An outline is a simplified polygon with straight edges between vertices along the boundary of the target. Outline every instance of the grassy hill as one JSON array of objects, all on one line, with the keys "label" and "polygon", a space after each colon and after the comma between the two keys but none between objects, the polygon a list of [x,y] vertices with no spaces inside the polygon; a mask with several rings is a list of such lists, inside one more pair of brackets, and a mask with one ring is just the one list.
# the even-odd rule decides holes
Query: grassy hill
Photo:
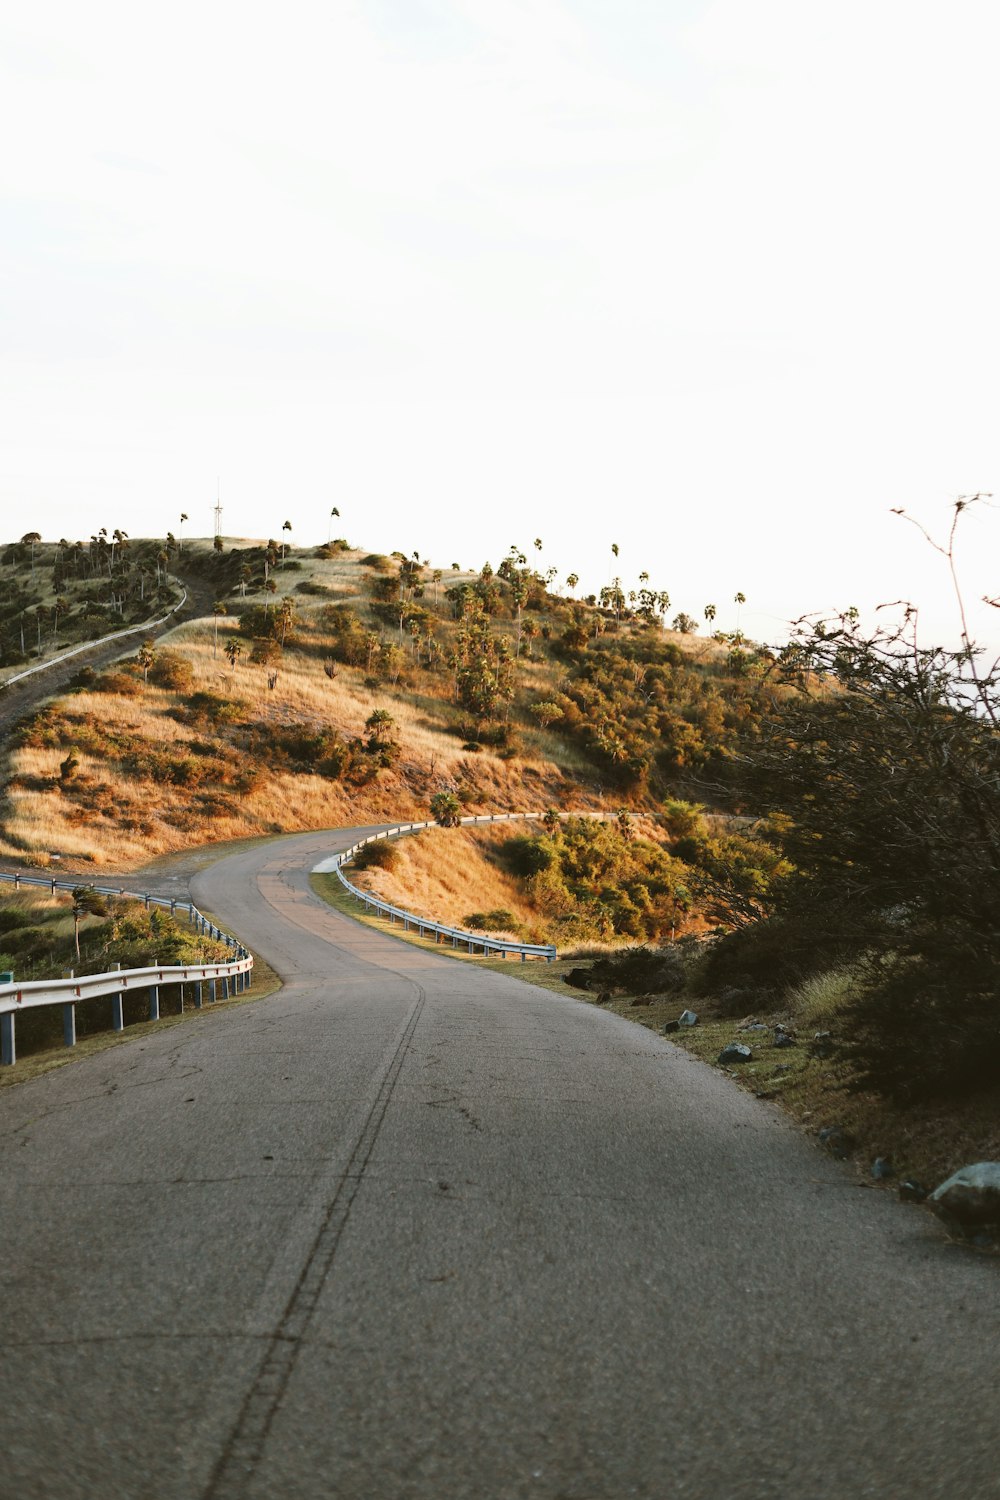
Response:
[{"label": "grassy hill", "polygon": [[161,615],[178,603],[182,591],[166,570],[170,555],[158,541],[131,542],[123,534],[95,537],[91,543],[43,542],[29,532],[23,541],[0,546],[0,684],[24,668],[49,659],[74,646],[95,640]]},{"label": "grassy hill", "polygon": [[[587,850],[549,850],[551,870],[522,873],[518,921],[535,931],[567,927],[567,904],[577,907],[574,935],[649,937],[704,927],[712,883],[730,879],[739,861],[753,863],[760,895],[777,869],[773,855],[738,822],[710,829],[692,804],[705,777],[723,787],[731,746],[759,708],[766,657],[737,642],[664,630],[655,594],[580,602],[551,592],[544,579],[514,555],[477,573],[436,570],[412,557],[371,555],[340,543],[305,551],[264,544],[187,542],[173,566],[215,602],[211,610],[104,672],[81,671],[72,692],[26,716],[5,747],[0,856],[42,866],[57,855],[64,868],[125,870],[193,842],[427,814],[434,793],[449,792],[463,811],[633,809],[644,821],[615,847],[596,847],[614,836],[593,830]],[[610,893],[626,862],[633,873],[628,899]]]}]

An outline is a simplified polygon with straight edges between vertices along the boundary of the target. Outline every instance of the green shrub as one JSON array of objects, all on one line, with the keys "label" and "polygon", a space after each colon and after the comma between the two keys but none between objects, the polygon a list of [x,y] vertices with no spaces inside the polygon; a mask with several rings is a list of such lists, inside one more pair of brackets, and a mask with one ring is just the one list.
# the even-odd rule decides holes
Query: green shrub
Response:
[{"label": "green shrub", "polygon": [[498,931],[512,933],[519,931],[519,924],[514,914],[506,909],[499,908],[484,912],[474,912],[467,915],[463,918],[463,925],[474,931]]},{"label": "green shrub", "polygon": [[555,863],[556,857],[555,849],[548,840],[520,836],[507,840],[502,846],[501,852],[504,862],[511,873],[521,877],[529,877],[547,869]]},{"label": "green shrub", "polygon": [[361,870],[375,867],[391,871],[397,868],[400,862],[400,853],[393,843],[388,840],[378,840],[372,843],[364,845],[356,854],[353,862],[356,868]]},{"label": "green shrub", "polygon": [[193,668],[189,660],[179,652],[171,649],[161,649],[155,656],[149,671],[149,679],[156,685],[173,691],[182,692],[190,691],[193,681]]},{"label": "green shrub", "polygon": [[197,691],[185,699],[186,722],[195,723],[209,723],[217,727],[238,722],[246,712],[247,706],[243,700],[225,698],[209,691]]}]

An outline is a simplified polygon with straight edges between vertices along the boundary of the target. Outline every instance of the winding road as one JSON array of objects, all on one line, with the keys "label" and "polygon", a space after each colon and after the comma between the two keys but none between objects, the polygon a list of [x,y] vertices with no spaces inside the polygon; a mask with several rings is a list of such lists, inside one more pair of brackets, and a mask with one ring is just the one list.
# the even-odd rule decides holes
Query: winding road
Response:
[{"label": "winding road", "polygon": [[652,1033],[579,1001],[414,948],[325,908],[308,886],[312,864],[360,835],[347,831],[275,840],[224,859],[193,876],[193,896],[265,955],[286,981],[278,995],[134,1040],[0,1093],[0,1353],[3,1409],[0,1490],[19,1500],[605,1500],[773,1500],[1000,1496],[997,1263],[950,1246],[932,1217],[862,1185],[768,1108]]}]

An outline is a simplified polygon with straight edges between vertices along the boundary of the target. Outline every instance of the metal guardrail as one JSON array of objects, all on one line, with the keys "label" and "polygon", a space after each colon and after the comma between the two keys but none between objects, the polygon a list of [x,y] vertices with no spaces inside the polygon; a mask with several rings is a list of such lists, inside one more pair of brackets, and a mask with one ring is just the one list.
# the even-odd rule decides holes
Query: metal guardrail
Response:
[{"label": "metal guardrail", "polygon": [[[0,983],[0,1064],[11,1065],[16,1061],[15,1017],[21,1011],[59,1004],[63,1007],[64,1044],[72,1047],[76,1042],[75,1004],[93,997],[111,995],[113,1030],[124,1030],[123,1004],[126,991],[149,990],[149,1020],[157,1020],[160,1014],[159,991],[161,984],[178,984],[183,1011],[183,986],[187,983],[197,985],[193,1006],[202,1008],[204,984],[209,985],[209,1002],[219,999],[218,988],[222,985],[222,999],[251,988],[253,959],[246,947],[206,918],[193,903],[102,885],[87,885],[99,894],[133,899],[169,909],[172,915],[186,911],[190,925],[200,933],[222,942],[233,951],[232,961],[217,964],[157,965],[141,969],[115,970],[54,980]],[[71,891],[85,882],[72,882],[0,871],[0,880],[13,885],[16,890],[24,886]]]},{"label": "metal guardrail", "polygon": [[0,680],[0,691],[35,674],[48,669],[84,652],[153,628],[165,623],[183,606],[187,599],[187,592],[185,588],[180,599],[167,613],[152,620],[146,621],[120,631],[111,633],[83,643],[47,660],[6,678]]},{"label": "metal guardrail", "polygon": [[[392,826],[368,836],[347,850],[329,857],[313,867],[313,873],[336,873],[343,887],[368,909],[388,917],[391,924],[401,920],[405,931],[416,929],[420,936],[432,935],[449,939],[454,949],[463,944],[471,955],[479,947],[484,956],[489,952],[498,953],[503,959],[510,955],[519,955],[522,963],[529,957],[539,957],[551,963],[557,956],[556,946],[551,944],[537,945],[487,937],[426,919],[397,907],[353,885],[344,875],[342,866],[350,861],[362,847],[373,842],[439,826],[434,820]],[[459,819],[460,825],[542,820],[546,815],[538,812],[479,815],[468,815]],[[560,818],[579,816],[605,819],[616,815],[602,812],[584,812],[579,814],[559,813]]]}]

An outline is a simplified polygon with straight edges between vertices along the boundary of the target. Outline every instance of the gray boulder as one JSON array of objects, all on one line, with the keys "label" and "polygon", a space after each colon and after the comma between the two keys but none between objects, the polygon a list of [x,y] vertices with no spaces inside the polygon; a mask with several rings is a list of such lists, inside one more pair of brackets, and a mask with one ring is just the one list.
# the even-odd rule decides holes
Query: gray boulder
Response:
[{"label": "gray boulder", "polygon": [[751,1048],[745,1044],[737,1042],[732,1042],[724,1047],[718,1057],[719,1064],[725,1065],[742,1064],[752,1060],[753,1054]]},{"label": "gray boulder", "polygon": [[663,1026],[663,1034],[670,1034],[678,1032],[679,1028],[679,1022],[676,1020],[665,1022]]},{"label": "gray boulder", "polygon": [[698,1018],[697,1014],[690,1010],[684,1010],[679,1018],[679,1025],[683,1027],[696,1025],[698,1022]]},{"label": "gray boulder", "polygon": [[855,1148],[856,1142],[849,1132],[838,1126],[823,1127],[818,1133],[819,1142],[823,1145],[835,1156],[839,1159],[847,1159]]},{"label": "gray boulder", "polygon": [[942,1183],[930,1194],[929,1203],[941,1216],[959,1225],[963,1230],[972,1231],[988,1227],[1000,1229],[1000,1162],[982,1162],[963,1167]]}]

